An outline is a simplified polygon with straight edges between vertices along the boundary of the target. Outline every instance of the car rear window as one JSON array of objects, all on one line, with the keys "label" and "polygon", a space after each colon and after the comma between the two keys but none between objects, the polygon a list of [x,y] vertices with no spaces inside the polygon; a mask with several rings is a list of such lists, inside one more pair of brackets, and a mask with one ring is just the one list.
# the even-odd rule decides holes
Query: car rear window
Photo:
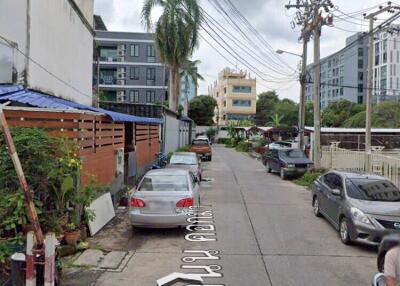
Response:
[{"label": "car rear window", "polygon": [[292,158],[306,158],[305,154],[301,150],[297,150],[293,149],[295,150],[290,150],[280,151],[280,153],[283,157]]},{"label": "car rear window", "polygon": [[206,140],[193,140],[192,145],[208,145],[208,141]]},{"label": "car rear window", "polygon": [[189,190],[188,186],[187,177],[183,175],[159,175],[155,176],[145,176],[138,190],[139,191],[187,191]]},{"label": "car rear window", "polygon": [[387,180],[371,179],[346,179],[346,185],[347,195],[352,198],[361,200],[374,201],[400,201],[400,190],[391,182]]},{"label": "car rear window", "polygon": [[192,156],[178,155],[173,155],[170,160],[170,164],[181,165],[196,165],[197,163],[197,162],[196,158]]}]

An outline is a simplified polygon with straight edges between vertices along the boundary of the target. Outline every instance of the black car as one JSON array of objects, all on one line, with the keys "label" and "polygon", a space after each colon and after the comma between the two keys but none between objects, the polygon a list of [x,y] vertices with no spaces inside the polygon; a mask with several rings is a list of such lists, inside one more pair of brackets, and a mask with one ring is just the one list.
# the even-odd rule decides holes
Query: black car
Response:
[{"label": "black car", "polygon": [[388,233],[395,232],[400,230],[400,190],[391,182],[384,177],[367,174],[352,173],[336,171],[331,171],[320,177],[313,183],[312,190],[312,202],[314,213],[317,217],[323,215],[339,232],[342,243],[349,244],[354,241],[358,241],[370,244],[377,244],[381,241],[382,237]]},{"label": "black car", "polygon": [[305,173],[309,168],[313,167],[313,162],[309,159],[307,157],[304,152],[299,149],[273,149],[266,152],[262,157],[262,161],[266,169],[269,173],[273,171],[279,173],[282,179],[286,179],[288,176],[301,175]]}]

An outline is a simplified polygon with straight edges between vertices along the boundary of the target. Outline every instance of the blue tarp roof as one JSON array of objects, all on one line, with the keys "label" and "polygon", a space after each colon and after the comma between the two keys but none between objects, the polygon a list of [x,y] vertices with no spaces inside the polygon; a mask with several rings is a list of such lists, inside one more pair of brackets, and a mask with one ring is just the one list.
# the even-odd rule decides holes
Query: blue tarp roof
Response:
[{"label": "blue tarp roof", "polygon": [[20,103],[42,108],[47,108],[71,110],[75,109],[84,110],[102,113],[107,115],[115,121],[120,122],[132,122],[139,123],[162,124],[163,122],[161,119],[155,118],[140,117],[106,110],[101,108],[95,108],[59,98],[38,92],[33,91],[24,89],[20,86],[14,86],[0,85],[0,100],[5,101],[12,101]]}]

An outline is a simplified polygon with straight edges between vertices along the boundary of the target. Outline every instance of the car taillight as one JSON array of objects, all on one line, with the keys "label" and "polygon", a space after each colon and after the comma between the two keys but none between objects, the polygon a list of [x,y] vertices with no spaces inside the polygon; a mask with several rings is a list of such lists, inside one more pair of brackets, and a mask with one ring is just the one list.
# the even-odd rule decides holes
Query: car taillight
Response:
[{"label": "car taillight", "polygon": [[193,206],[193,198],[187,198],[183,199],[177,202],[176,205],[177,208],[187,208]]},{"label": "car taillight", "polygon": [[145,202],[142,200],[134,198],[132,198],[131,201],[131,207],[136,208],[142,208],[146,206]]}]

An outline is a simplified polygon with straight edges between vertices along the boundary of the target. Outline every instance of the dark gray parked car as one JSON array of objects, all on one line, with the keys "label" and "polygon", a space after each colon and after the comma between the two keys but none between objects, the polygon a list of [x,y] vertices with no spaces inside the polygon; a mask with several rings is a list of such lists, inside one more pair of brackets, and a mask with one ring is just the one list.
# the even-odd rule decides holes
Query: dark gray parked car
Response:
[{"label": "dark gray parked car", "polygon": [[288,176],[303,175],[308,169],[313,167],[313,162],[307,158],[304,152],[299,149],[288,149],[273,149],[266,152],[262,157],[262,161],[266,169],[269,173],[273,171],[279,173],[282,179],[286,179]]},{"label": "dark gray parked car", "polygon": [[395,232],[400,230],[400,191],[394,184],[383,177],[374,175],[343,172],[335,171],[331,171],[320,177],[313,183],[312,190],[312,201],[314,213],[317,217],[323,215],[339,232],[342,243],[349,244],[354,241],[358,241],[370,244],[375,244],[379,243],[384,235],[391,232]]}]

